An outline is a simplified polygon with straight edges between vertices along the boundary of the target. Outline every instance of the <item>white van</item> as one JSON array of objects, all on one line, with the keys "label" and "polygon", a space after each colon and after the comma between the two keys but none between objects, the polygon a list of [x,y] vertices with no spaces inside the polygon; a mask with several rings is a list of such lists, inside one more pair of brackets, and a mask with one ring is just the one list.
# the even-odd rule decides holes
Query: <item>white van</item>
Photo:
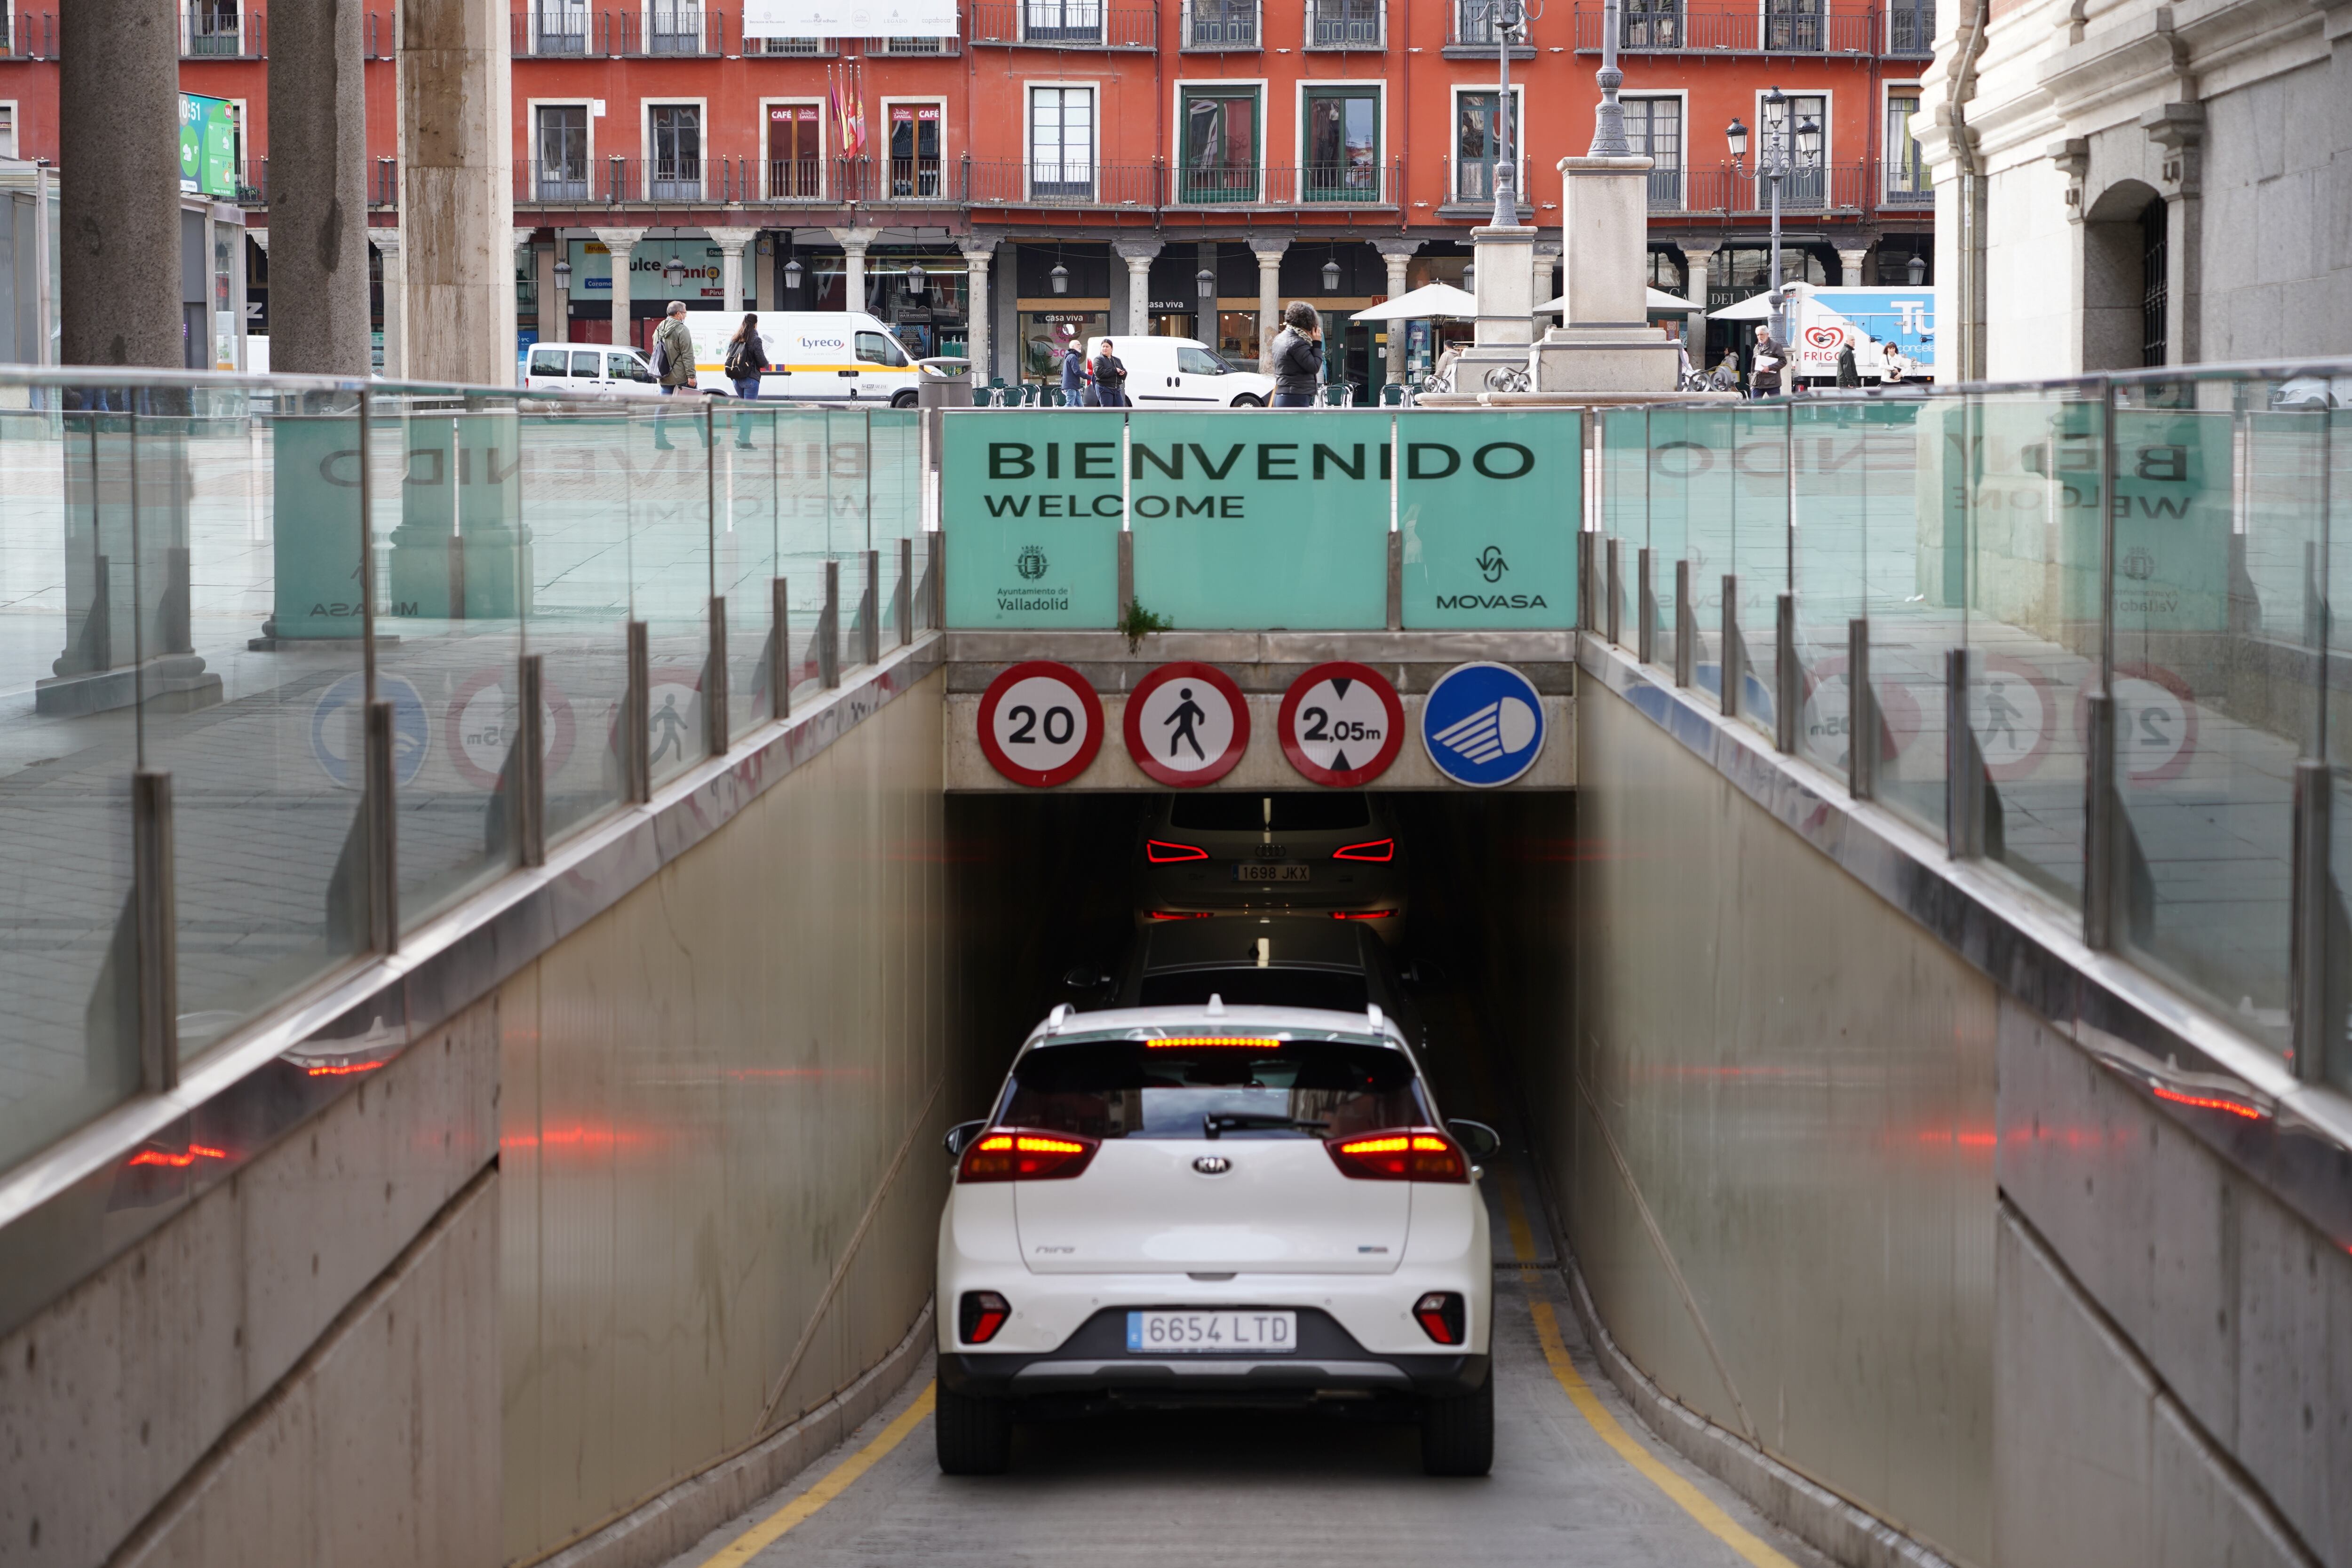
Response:
[{"label": "white van", "polygon": [[[919,373],[913,360],[883,322],[863,311],[797,312],[757,311],[763,348],[772,368],[761,376],[761,397],[798,401],[842,401],[909,407],[916,405]],[[742,320],[742,313],[688,311],[687,320],[697,349],[698,387],[706,393],[732,394],[732,385],[724,370],[728,346]]]},{"label": "white van", "polygon": [[1087,351],[1089,366],[1108,342],[1127,371],[1125,391],[1132,405],[1145,407],[1260,407],[1270,402],[1275,384],[1272,377],[1235,367],[1198,340],[1157,336],[1114,336],[1089,340]]},{"label": "white van", "polygon": [[598,344],[534,343],[524,361],[522,385],[528,390],[654,397],[660,393],[651,364],[634,349]]}]

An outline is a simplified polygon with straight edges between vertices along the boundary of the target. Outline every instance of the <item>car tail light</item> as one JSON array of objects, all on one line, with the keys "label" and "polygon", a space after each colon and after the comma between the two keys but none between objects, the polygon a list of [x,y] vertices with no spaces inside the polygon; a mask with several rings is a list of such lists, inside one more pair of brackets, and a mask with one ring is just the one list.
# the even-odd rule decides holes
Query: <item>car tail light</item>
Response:
[{"label": "car tail light", "polygon": [[1210,857],[1204,849],[1192,845],[1163,841],[1147,840],[1146,850],[1148,861],[1152,863],[1164,863],[1206,860]]},{"label": "car tail light", "polygon": [[1098,1140],[1080,1134],[1001,1128],[989,1130],[968,1147],[960,1165],[959,1180],[965,1182],[1067,1179],[1083,1173],[1099,1147]]},{"label": "car tail light", "polygon": [[971,1344],[985,1344],[993,1338],[1012,1314],[1006,1299],[995,1291],[966,1291],[961,1297],[959,1312],[959,1336],[961,1343]]},{"label": "car tail light", "polygon": [[1212,912],[1202,911],[1198,912],[1149,911],[1148,917],[1156,921],[1171,921],[1212,918]]},{"label": "car tail light", "polygon": [[1363,911],[1332,911],[1332,918],[1339,920],[1375,920],[1393,917],[1396,913],[1392,908]]},{"label": "car tail light", "polygon": [[1279,1049],[1285,1042],[1278,1037],[1185,1036],[1152,1038],[1144,1042],[1148,1049]]},{"label": "car tail light", "polygon": [[1326,1141],[1326,1147],[1342,1175],[1359,1179],[1467,1183],[1469,1162],[1449,1135],[1431,1128],[1402,1128]]},{"label": "car tail light", "polygon": [[1333,852],[1332,859],[1341,861],[1388,862],[1394,859],[1394,840],[1391,838],[1344,846]]},{"label": "car tail light", "polygon": [[[1429,1292],[1419,1298],[1412,1310],[1414,1318],[1432,1340],[1442,1345],[1457,1346],[1465,1343],[1465,1319],[1464,1297],[1457,1292]],[[969,1295],[965,1299],[968,1303],[972,1299]]]}]

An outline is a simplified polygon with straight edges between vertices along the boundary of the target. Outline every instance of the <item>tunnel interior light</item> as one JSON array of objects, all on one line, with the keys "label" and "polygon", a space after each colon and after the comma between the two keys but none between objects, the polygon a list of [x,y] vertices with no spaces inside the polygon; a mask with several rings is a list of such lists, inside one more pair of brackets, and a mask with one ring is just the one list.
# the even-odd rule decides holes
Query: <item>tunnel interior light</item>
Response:
[{"label": "tunnel interior light", "polygon": [[1464,1299],[1460,1293],[1432,1291],[1420,1297],[1412,1310],[1413,1316],[1432,1340],[1438,1343],[1452,1346],[1463,1344],[1465,1340],[1465,1313]]},{"label": "tunnel interior light", "polygon": [[1333,852],[1332,859],[1341,861],[1387,862],[1393,860],[1395,850],[1393,838],[1388,838],[1344,846]]},{"label": "tunnel interior light", "polygon": [[1357,1179],[1461,1183],[1468,1181],[1468,1161],[1449,1135],[1433,1129],[1402,1127],[1326,1142],[1327,1150],[1342,1175]]},{"label": "tunnel interior light", "polygon": [[969,1345],[985,1343],[993,1339],[1011,1315],[1009,1301],[995,1291],[966,1291],[961,1297],[959,1313],[959,1337]]},{"label": "tunnel interior light", "polygon": [[201,1158],[225,1160],[229,1157],[226,1151],[218,1147],[192,1144],[183,1152],[151,1149],[142,1150],[132,1155],[128,1164],[132,1166],[160,1166],[169,1168],[186,1168]]},{"label": "tunnel interior light", "polygon": [[1146,844],[1147,859],[1150,863],[1166,863],[1206,860],[1210,858],[1206,850],[1198,846],[1164,841],[1148,840]]},{"label": "tunnel interior light", "polygon": [[1377,909],[1360,911],[1332,911],[1332,918],[1338,920],[1373,920],[1391,918],[1397,912],[1392,909]]},{"label": "tunnel interior light", "polygon": [[961,1161],[958,1179],[968,1183],[1072,1178],[1083,1173],[1099,1147],[1099,1141],[1081,1134],[1058,1134],[1023,1129],[992,1129],[971,1144]]}]

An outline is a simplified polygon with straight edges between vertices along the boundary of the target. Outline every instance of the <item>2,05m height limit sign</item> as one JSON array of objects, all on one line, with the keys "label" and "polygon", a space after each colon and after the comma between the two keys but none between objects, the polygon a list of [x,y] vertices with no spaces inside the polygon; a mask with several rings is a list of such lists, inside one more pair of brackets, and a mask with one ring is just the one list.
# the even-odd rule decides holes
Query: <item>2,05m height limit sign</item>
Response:
[{"label": "2,05m height limit sign", "polygon": [[1402,705],[1392,685],[1370,667],[1349,661],[1333,661],[1307,668],[1290,685],[1278,710],[1277,733],[1284,754],[1297,771],[1312,782],[1328,788],[1356,789],[1384,773],[1399,755],[1405,729]]}]

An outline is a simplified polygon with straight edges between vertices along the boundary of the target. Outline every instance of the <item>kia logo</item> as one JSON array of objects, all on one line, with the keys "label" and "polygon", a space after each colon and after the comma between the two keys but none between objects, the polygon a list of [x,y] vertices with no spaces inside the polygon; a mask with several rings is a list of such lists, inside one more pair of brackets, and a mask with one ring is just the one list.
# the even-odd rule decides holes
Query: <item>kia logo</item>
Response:
[{"label": "kia logo", "polygon": [[1210,1155],[1196,1158],[1192,1163],[1194,1169],[1203,1175],[1215,1176],[1226,1173],[1231,1167],[1231,1160],[1223,1156]]}]

